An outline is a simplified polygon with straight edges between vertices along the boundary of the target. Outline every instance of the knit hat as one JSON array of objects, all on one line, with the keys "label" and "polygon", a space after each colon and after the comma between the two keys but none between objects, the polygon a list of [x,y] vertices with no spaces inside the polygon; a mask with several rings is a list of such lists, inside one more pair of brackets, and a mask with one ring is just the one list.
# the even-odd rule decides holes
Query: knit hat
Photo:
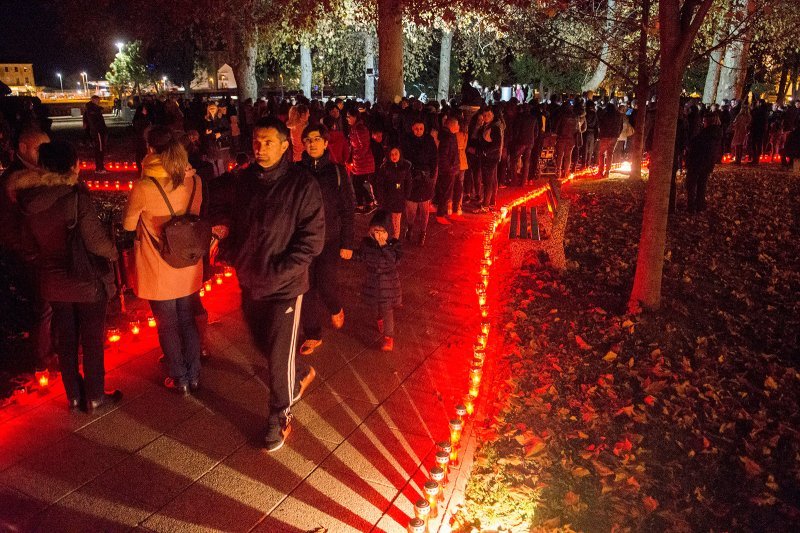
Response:
[{"label": "knit hat", "polygon": [[369,227],[381,227],[388,230],[391,226],[391,218],[390,214],[387,210],[383,209],[379,209],[373,216],[370,222]]}]

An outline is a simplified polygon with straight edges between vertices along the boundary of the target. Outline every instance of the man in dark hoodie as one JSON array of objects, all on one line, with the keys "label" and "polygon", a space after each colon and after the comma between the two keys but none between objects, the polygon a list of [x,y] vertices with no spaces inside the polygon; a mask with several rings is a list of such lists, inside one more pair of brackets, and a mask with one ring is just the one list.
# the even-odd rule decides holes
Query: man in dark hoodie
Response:
[{"label": "man in dark hoodie", "polygon": [[299,352],[304,355],[309,355],[322,344],[322,320],[328,315],[335,330],[343,327],[345,316],[339,295],[338,270],[340,260],[351,260],[353,251],[355,202],[352,183],[344,167],[331,162],[328,153],[328,131],[324,125],[313,124],[306,127],[301,134],[305,149],[299,165],[308,170],[318,183],[321,190],[325,216],[325,244],[320,255],[313,259],[310,268],[311,289],[302,313],[302,322],[305,340]]},{"label": "man in dark hoodie", "polygon": [[296,357],[298,334],[303,296],[309,289],[309,265],[323,250],[325,239],[325,221],[322,195],[317,181],[302,167],[293,165],[286,153],[289,147],[289,129],[278,119],[262,118],[254,126],[252,142],[255,162],[242,171],[236,183],[232,202],[222,208],[211,210],[224,215],[214,222],[214,232],[221,240],[222,259],[230,260],[236,269],[242,293],[242,306],[245,318],[257,347],[268,358],[270,373],[269,413],[265,443],[266,451],[275,452],[282,447],[291,430],[291,406],[298,401],[315,376],[314,368]]},{"label": "man in dark hoodie", "polygon": [[599,139],[597,152],[598,170],[597,176],[603,178],[608,178],[610,173],[610,167],[612,163],[614,151],[623,126],[623,119],[613,103],[609,102],[598,114],[597,118]]},{"label": "man in dark hoodie", "polygon": [[458,118],[450,117],[445,122],[444,126],[439,134],[438,159],[438,177],[436,185],[436,195],[437,215],[436,220],[439,224],[448,225],[452,223],[445,217],[452,213],[452,200],[454,183],[460,171],[460,164],[457,141],[455,135],[459,130]]},{"label": "man in dark hoodie", "polygon": [[83,119],[84,128],[85,128],[93,145],[95,154],[95,173],[100,174],[105,174],[104,159],[108,137],[108,131],[105,122],[99,96],[93,95],[86,107]]},{"label": "man in dark hoodie", "polygon": [[720,155],[722,144],[723,133],[719,116],[715,113],[709,113],[703,117],[703,127],[697,135],[689,141],[686,158],[686,181],[688,212],[693,213],[705,210],[706,205],[705,196],[707,182]]},{"label": "man in dark hoodie", "polygon": [[413,234],[413,229],[416,228],[418,232],[417,240],[420,245],[424,245],[431,201],[434,195],[435,185],[437,177],[437,148],[434,140],[425,130],[424,121],[420,115],[412,121],[411,133],[404,136],[402,146],[402,152],[411,164],[411,179],[406,206],[406,217],[407,225],[406,238],[410,240]]}]

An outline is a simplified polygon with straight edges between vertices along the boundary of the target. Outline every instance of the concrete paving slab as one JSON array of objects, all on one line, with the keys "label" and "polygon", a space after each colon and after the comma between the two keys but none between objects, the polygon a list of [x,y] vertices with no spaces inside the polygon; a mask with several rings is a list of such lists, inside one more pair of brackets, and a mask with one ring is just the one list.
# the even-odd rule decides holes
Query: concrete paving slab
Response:
[{"label": "concrete paving slab", "polygon": [[66,438],[17,463],[0,473],[0,482],[48,504],[56,501],[121,461],[125,460],[125,454],[117,450],[88,440],[76,434],[69,434]]},{"label": "concrete paving slab", "polygon": [[0,484],[0,523],[0,530],[7,531],[21,531],[23,525],[27,523],[29,519],[45,508],[46,504],[42,501],[29,495],[23,493],[5,484]]}]

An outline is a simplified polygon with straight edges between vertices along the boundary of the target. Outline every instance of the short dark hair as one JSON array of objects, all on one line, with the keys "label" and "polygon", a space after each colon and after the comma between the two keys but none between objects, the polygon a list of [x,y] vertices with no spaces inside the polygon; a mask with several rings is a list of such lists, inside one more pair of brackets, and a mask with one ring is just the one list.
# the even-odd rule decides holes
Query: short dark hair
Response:
[{"label": "short dark hair", "polygon": [[254,131],[258,129],[274,129],[277,131],[278,135],[282,142],[289,140],[290,132],[285,123],[278,119],[271,117],[263,117],[256,122],[253,128]]},{"label": "short dark hair", "polygon": [[65,141],[58,140],[42,144],[39,149],[39,164],[47,170],[60,174],[64,174],[70,171],[76,165],[78,160],[77,153],[73,145]]},{"label": "short dark hair", "polygon": [[337,129],[337,124],[336,119],[328,115],[328,116],[323,117],[322,122],[329,131]]},{"label": "short dark hair", "polygon": [[303,133],[302,131],[301,139],[305,139],[311,132],[318,132],[320,136],[328,142],[329,138],[328,129],[322,124],[317,123],[315,124],[310,124],[304,128]]}]

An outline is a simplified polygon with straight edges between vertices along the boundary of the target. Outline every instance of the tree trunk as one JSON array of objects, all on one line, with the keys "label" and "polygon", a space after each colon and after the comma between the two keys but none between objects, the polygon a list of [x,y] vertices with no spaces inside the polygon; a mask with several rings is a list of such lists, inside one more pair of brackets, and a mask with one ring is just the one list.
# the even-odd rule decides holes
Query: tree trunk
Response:
[{"label": "tree trunk", "polygon": [[374,39],[370,28],[364,32],[365,46],[365,91],[364,100],[373,103],[375,102],[375,67],[374,44]]},{"label": "tree trunk", "polygon": [[[745,36],[739,35],[729,43],[726,48],[722,65],[717,96],[717,101],[736,99],[740,97],[746,76],[746,53],[749,48],[745,49]],[[739,26],[738,18],[746,16],[747,0],[733,0],[731,10],[732,14],[729,26],[729,33],[734,33]]]},{"label": "tree trunk", "polygon": [[781,69],[781,71],[777,94],[776,103],[779,105],[783,105],[786,97],[789,68],[788,64],[784,64]]},{"label": "tree trunk", "polygon": [[725,19],[718,21],[718,26],[714,36],[712,45],[715,49],[709,54],[709,65],[704,88],[702,101],[707,104],[711,104],[717,101],[717,95],[720,79],[723,48],[717,48],[724,35]]},{"label": "tree trunk", "polygon": [[300,90],[302,91],[303,95],[310,99],[311,98],[312,76],[312,70],[311,49],[308,43],[304,41],[301,41],[300,46],[300,61],[301,65]]},{"label": "tree trunk", "polygon": [[437,100],[447,100],[449,96],[450,72],[451,57],[453,34],[453,29],[448,28],[443,30],[441,42],[440,57],[439,78],[438,85]]},{"label": "tree trunk", "polygon": [[679,0],[658,0],[659,38],[660,42],[659,65],[659,81],[657,93],[658,109],[655,120],[654,138],[649,177],[647,184],[634,281],[629,304],[631,311],[640,306],[650,309],[656,309],[660,306],[669,201],[669,194],[682,81],[688,60],[690,47],[712,4],[712,0],[702,0],[698,3],[683,3]]},{"label": "tree trunk", "polygon": [[240,102],[252,97],[254,101],[258,98],[258,85],[255,75],[255,69],[257,53],[257,34],[255,30],[241,33],[241,38],[237,40],[236,45],[231,46],[229,50],[237,88],[237,94]]},{"label": "tree trunk", "polygon": [[403,38],[402,13],[403,7],[402,0],[378,0],[378,29],[379,51],[379,66],[380,72],[378,80],[378,90],[377,101],[383,103],[392,103],[396,98],[400,98],[404,95],[403,64],[404,45]]},{"label": "tree trunk", "polygon": [[642,0],[642,10],[639,40],[636,99],[638,104],[631,150],[631,167],[630,180],[641,180],[641,170],[645,135],[647,108],[647,102],[649,98],[649,67],[647,55],[647,43],[649,24],[650,0]]},{"label": "tree trunk", "polygon": [[593,74],[589,79],[585,81],[582,87],[582,91],[596,91],[597,89],[605,79],[610,58],[610,49],[608,40],[612,38],[614,27],[614,23],[616,0],[608,0],[606,15],[606,22],[604,32],[605,36],[601,48],[600,57],[596,68]]}]

